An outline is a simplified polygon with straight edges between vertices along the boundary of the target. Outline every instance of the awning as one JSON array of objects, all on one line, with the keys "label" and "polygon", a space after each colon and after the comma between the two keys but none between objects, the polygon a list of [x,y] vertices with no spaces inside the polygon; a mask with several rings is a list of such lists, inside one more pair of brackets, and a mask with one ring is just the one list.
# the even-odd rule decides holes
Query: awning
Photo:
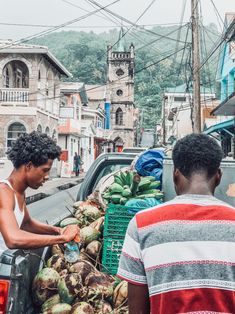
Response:
[{"label": "awning", "polygon": [[230,116],[235,116],[235,92],[233,92],[229,97],[224,100],[221,104],[214,109],[212,110],[211,115],[215,115]]},{"label": "awning", "polygon": [[[235,135],[234,134],[235,128],[234,119],[231,119],[224,121],[220,123],[213,125],[206,130],[202,132],[205,134],[218,133],[220,133],[222,131],[229,134],[231,136]],[[232,131],[231,129],[232,127]]]}]

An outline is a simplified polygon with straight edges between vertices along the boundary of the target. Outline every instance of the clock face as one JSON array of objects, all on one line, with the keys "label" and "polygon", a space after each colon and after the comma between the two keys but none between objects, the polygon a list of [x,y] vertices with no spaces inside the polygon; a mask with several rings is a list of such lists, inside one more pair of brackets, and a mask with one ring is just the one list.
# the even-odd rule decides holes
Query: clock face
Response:
[{"label": "clock face", "polygon": [[116,93],[118,96],[122,96],[123,95],[123,91],[120,89],[118,89]]},{"label": "clock face", "polygon": [[117,77],[118,76],[122,76],[124,73],[124,72],[120,67],[116,72]]}]

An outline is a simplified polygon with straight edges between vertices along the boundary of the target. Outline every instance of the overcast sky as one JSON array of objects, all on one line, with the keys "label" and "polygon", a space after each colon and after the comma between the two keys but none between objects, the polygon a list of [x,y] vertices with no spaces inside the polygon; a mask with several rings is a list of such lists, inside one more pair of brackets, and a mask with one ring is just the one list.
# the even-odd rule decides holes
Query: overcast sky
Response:
[{"label": "overcast sky", "polygon": [[[89,4],[89,0],[9,0],[0,0],[0,39],[11,39],[18,40],[47,30],[50,25],[58,25],[83,16],[96,9]],[[149,5],[153,2],[149,9],[137,23],[141,25],[158,24],[179,23],[182,13],[182,5],[186,2],[184,18],[185,22],[189,20],[190,12],[190,0],[121,0],[111,5],[107,8],[133,22],[135,22]],[[221,19],[224,19],[225,12],[235,12],[235,0],[201,0],[202,6],[202,15],[204,24],[215,23],[219,30],[221,27]],[[88,31],[92,30],[97,33],[117,25],[106,17],[98,13],[73,24],[74,28],[62,28],[66,30],[72,29]],[[4,25],[4,23],[9,24],[35,24],[47,26],[47,27]],[[100,4],[104,6],[116,0],[95,0]],[[216,9],[218,10],[220,17],[216,13]],[[116,23],[121,23],[119,19]],[[108,15],[112,20],[112,16]]]}]

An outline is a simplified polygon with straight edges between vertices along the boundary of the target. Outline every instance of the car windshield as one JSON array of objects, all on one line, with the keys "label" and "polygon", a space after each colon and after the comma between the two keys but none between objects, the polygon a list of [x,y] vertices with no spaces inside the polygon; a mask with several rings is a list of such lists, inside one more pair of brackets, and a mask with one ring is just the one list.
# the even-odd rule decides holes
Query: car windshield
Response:
[{"label": "car windshield", "polygon": [[103,168],[99,173],[95,182],[93,186],[93,190],[94,190],[98,183],[101,179],[103,177],[115,171],[117,171],[124,167],[126,167],[130,165],[130,161],[128,162],[119,164],[115,164],[109,163],[111,164],[106,164]]}]

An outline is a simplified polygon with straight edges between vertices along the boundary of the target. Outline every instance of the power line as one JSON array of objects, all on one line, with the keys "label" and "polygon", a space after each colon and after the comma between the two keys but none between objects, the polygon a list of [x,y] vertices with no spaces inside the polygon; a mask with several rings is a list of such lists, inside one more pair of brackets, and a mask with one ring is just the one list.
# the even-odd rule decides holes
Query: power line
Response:
[{"label": "power line", "polygon": [[[136,27],[136,28],[140,28],[144,30],[146,32],[150,34],[158,36],[162,36],[162,35],[155,32],[151,30],[146,29],[136,24],[124,17],[119,15],[116,13],[106,8],[103,10],[118,18],[122,21],[123,21]],[[93,0],[87,0],[90,2],[94,4],[99,7],[100,7],[100,4]],[[176,39],[169,37],[166,36],[164,37],[170,40],[177,41]]]},{"label": "power line", "polygon": [[1,50],[23,42],[26,42],[35,38],[42,37],[40,36],[46,35],[59,29],[74,23],[84,19],[102,10],[103,10],[109,6],[115,4],[115,3],[121,1],[119,0],[115,0],[115,1],[107,5],[89,13],[84,15],[80,17],[69,21],[61,24],[57,26],[38,33],[21,39],[19,40],[14,41],[7,45],[3,47],[0,47],[0,51]]}]

